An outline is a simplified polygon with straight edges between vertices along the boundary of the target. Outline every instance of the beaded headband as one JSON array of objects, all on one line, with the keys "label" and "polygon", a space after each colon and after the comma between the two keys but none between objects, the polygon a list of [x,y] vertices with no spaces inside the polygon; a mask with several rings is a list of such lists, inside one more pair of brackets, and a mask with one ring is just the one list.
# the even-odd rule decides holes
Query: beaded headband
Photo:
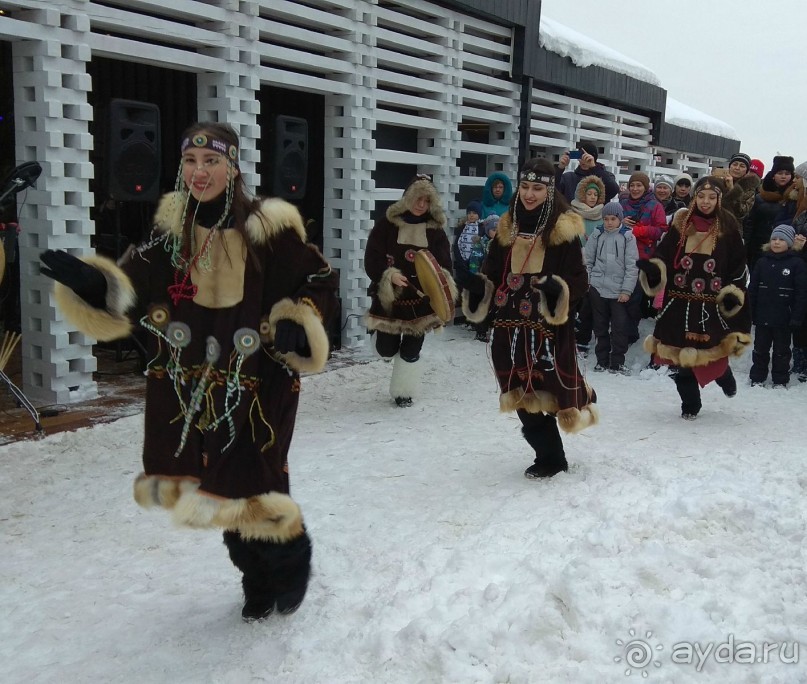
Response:
[{"label": "beaded headband", "polygon": [[181,142],[181,153],[183,153],[190,147],[206,149],[216,152],[228,158],[234,164],[238,166],[238,147],[216,138],[210,137],[204,134],[197,134],[192,137],[186,138]]},{"label": "beaded headband", "polygon": [[520,175],[519,181],[535,182],[547,185],[554,181],[554,176],[552,175],[539,174],[534,171],[529,171]]},{"label": "beaded headband", "polygon": [[696,186],[695,191],[696,193],[702,190],[711,190],[717,193],[719,197],[721,194],[722,196],[722,192],[721,188],[707,180]]}]

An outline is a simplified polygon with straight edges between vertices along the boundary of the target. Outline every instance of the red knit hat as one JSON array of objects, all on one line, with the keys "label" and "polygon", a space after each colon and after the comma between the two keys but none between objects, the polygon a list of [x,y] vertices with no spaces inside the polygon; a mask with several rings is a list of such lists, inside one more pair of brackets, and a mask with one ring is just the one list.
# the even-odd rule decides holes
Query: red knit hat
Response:
[{"label": "red knit hat", "polygon": [[750,171],[754,173],[761,178],[762,178],[764,174],[764,170],[765,166],[764,166],[763,162],[757,159],[752,159],[750,166]]}]

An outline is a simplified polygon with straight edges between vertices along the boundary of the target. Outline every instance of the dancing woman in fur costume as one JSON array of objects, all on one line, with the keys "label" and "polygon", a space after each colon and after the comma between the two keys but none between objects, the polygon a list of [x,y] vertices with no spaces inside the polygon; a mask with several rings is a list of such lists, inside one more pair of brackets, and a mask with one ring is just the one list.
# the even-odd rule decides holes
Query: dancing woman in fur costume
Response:
[{"label": "dancing woman in fur costume", "polygon": [[377,220],[368,238],[365,254],[365,270],[371,281],[369,292],[372,300],[365,321],[368,330],[375,331],[377,351],[383,358],[394,358],[390,394],[397,406],[409,406],[419,386],[419,358],[426,332],[443,326],[443,322],[433,311],[428,300],[422,295],[414,263],[414,254],[421,249],[428,249],[439,264],[450,289],[453,300],[457,298],[456,286],[452,277],[451,248],[445,229],[446,219],[437,191],[428,176],[419,175],[408,185],[401,199],[390,206],[383,217]]},{"label": "dancing woman in fur costume", "polygon": [[134,495],[140,506],[170,508],[175,523],[197,528],[222,528],[232,562],[243,572],[244,620],[262,619],[274,611],[293,612],[303,600],[309,576],[311,547],[298,504],[289,496],[288,456],[300,390],[299,371],[317,371],[323,368],[329,353],[325,323],[335,308],[336,275],[315,247],[307,243],[302,217],[294,206],[278,199],[249,199],[238,166],[238,136],[227,124],[205,123],[192,125],[183,136],[176,191],[161,198],[151,238],[119,265],[99,256],[78,259],[63,252],[44,252],[42,272],[56,279],[55,299],[66,318],[84,333],[100,340],[124,339],[137,324],[149,332],[143,460],[144,472],[135,480]]},{"label": "dancing woman in fur costume", "polygon": [[664,290],[663,301],[653,333],[645,341],[644,346],[657,363],[670,365],[681,400],[682,418],[694,420],[701,408],[700,388],[715,380],[727,396],[734,396],[738,388],[728,362],[729,357],[741,355],[751,341],[750,333],[751,323],[749,306],[746,302],[746,254],[737,221],[720,206],[725,187],[719,179],[709,176],[698,180],[694,190],[694,198],[688,209],[681,209],[674,216],[671,227],[657,247],[653,258],[636,262],[640,269],[639,279],[645,292],[651,297]]},{"label": "dancing woman in fur costume", "polygon": [[577,364],[574,324],[569,314],[588,289],[588,278],[582,255],[581,238],[584,234],[583,222],[555,188],[555,170],[546,159],[528,161],[520,173],[517,191],[511,201],[510,210],[500,221],[474,295],[465,291],[463,295],[463,312],[471,322],[481,321],[492,311],[491,357],[500,388],[500,410],[517,412],[525,439],[535,451],[534,464],[524,472],[527,478],[549,477],[568,468],[558,426],[566,432],[577,432],[597,422],[596,395],[580,374]]}]

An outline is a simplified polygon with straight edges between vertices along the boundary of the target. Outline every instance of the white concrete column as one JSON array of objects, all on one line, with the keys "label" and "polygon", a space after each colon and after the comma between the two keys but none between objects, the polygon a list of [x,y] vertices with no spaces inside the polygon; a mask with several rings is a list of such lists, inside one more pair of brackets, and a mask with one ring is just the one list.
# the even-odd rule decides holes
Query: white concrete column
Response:
[{"label": "white concrete column", "polygon": [[92,354],[92,340],[72,329],[55,307],[52,293],[53,281],[40,275],[39,254],[46,249],[64,249],[77,256],[91,253],[90,238],[95,231],[89,212],[94,199],[88,185],[94,171],[89,158],[93,143],[88,128],[93,114],[86,98],[92,82],[86,68],[91,56],[87,41],[90,25],[86,12],[88,2],[77,1],[16,13],[14,18],[37,24],[42,39],[13,41],[12,52],[16,130],[16,162],[38,161],[44,169],[35,187],[18,196],[20,235],[23,391],[36,403],[68,403],[97,396],[97,387],[92,375],[97,363]]}]

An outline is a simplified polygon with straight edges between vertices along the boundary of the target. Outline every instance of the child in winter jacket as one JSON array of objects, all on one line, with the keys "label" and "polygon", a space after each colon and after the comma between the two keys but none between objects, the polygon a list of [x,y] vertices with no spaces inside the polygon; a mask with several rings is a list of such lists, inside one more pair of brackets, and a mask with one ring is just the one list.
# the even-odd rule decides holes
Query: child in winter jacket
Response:
[{"label": "child in winter jacket", "polygon": [[[769,363],[774,387],[786,387],[790,376],[791,344],[791,332],[802,327],[807,311],[807,267],[800,255],[793,251],[795,232],[790,225],[784,224],[776,227],[771,234],[771,239],[754,266],[748,290],[751,304],[752,320],[755,326],[752,366],[749,374],[752,385],[762,385],[767,378]],[[771,346],[774,350],[771,359]]]},{"label": "child in winter jacket", "polygon": [[[482,203],[477,200],[473,200],[467,205],[465,222],[460,221],[456,227],[452,251],[455,281],[461,288],[466,289],[477,280],[475,274],[479,272],[486,253],[486,248],[489,241],[488,230],[490,226],[495,224],[488,220],[481,221],[480,216],[483,209]],[[473,326],[480,341],[486,341],[487,333],[487,325],[483,322]],[[498,219],[494,214],[493,218]]]},{"label": "child in winter jacket", "polygon": [[590,285],[588,296],[591,304],[593,319],[593,329],[597,340],[595,350],[597,362],[594,370],[598,372],[608,370],[613,373],[631,374],[625,363],[625,356],[629,346],[630,323],[628,313],[628,302],[637,282],[638,270],[636,263],[638,256],[636,241],[630,229],[623,224],[623,212],[619,202],[609,202],[603,209],[603,224],[594,232],[585,245],[584,254]]},{"label": "child in winter jacket", "polygon": [[[652,257],[657,243],[668,230],[667,220],[664,209],[651,190],[648,175],[642,172],[635,172],[629,177],[628,192],[620,195],[620,201],[624,214],[624,224],[630,228],[636,241],[640,259],[648,259]],[[642,318],[655,316],[651,299],[645,295],[638,283],[631,297],[628,308],[631,323],[630,338],[631,343],[639,339],[639,324]]]}]

